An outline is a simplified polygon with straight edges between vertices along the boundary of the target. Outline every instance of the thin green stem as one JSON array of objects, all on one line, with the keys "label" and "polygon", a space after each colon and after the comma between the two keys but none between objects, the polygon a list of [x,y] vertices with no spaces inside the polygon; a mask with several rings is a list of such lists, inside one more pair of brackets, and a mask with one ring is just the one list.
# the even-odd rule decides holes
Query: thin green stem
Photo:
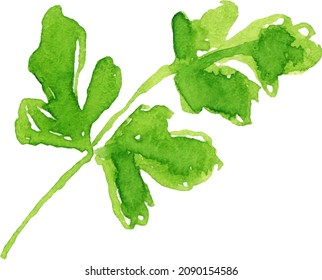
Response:
[{"label": "thin green stem", "polygon": [[[29,222],[39,211],[42,207],[56,192],[64,187],[68,180],[80,170],[80,168],[91,160],[94,154],[93,149],[99,142],[101,140],[105,133],[109,131],[120,116],[126,112],[137,98],[148,91],[167,77],[186,67],[190,67],[193,65],[187,65],[176,60],[173,64],[163,66],[160,68],[141,85],[131,98],[121,110],[114,114],[95,138],[92,144],[92,149],[88,151],[87,155],[80,160],[75,165],[62,175],[56,183],[40,200],[35,206],[11,237],[3,249],[1,254],[1,258],[6,259],[8,253],[21,232]],[[219,61],[227,57],[232,57],[237,54],[249,54],[253,48],[252,42],[241,45],[221,50],[216,50],[201,57],[193,63],[194,67],[201,67],[205,68],[217,61]]]},{"label": "thin green stem", "polygon": [[[80,168],[91,160],[93,156],[93,149],[91,149],[86,156],[79,161],[71,168],[63,174],[53,187],[45,194],[35,206],[22,223],[13,234],[3,249],[1,254],[1,258],[6,259],[7,255],[11,248],[14,244],[17,238],[21,232],[29,222],[39,211],[46,202],[59,190],[63,188],[68,181],[72,176],[76,174]],[[138,97],[142,94],[148,91],[157,84],[167,77],[174,73],[172,66],[166,65],[162,67],[143,83],[124,107],[123,109],[118,112],[109,120],[101,131],[97,136],[93,142],[92,147],[98,144],[98,143],[106,132],[112,127],[115,122],[121,115],[127,111],[127,110],[136,99]]]},{"label": "thin green stem", "polygon": [[134,94],[131,98],[122,109],[113,115],[103,128],[98,134],[92,143],[93,147],[97,145],[104,135],[107,132],[112,128],[114,124],[121,115],[126,112],[134,101],[141,95],[147,92],[156,85],[164,79],[169,76],[175,73],[175,72],[172,67],[168,65],[164,65],[145,81]]},{"label": "thin green stem", "polygon": [[195,62],[195,66],[201,69],[204,69],[216,62],[222,60],[226,58],[233,58],[237,55],[243,55],[248,56],[252,54],[253,50],[256,45],[256,41],[252,41],[239,45],[228,48],[222,49],[212,51],[206,54],[201,57]]},{"label": "thin green stem", "polygon": [[3,249],[3,250],[1,254],[1,258],[6,259],[8,253],[15,242],[17,238],[20,233],[34,216],[35,216],[42,207],[58,190],[62,189],[70,178],[84,165],[90,161],[93,155],[93,150],[90,150],[85,157],[84,157],[79,161],[71,168],[61,176],[59,180],[56,183],[40,200],[35,206],[24,220],[22,223],[13,234]]}]

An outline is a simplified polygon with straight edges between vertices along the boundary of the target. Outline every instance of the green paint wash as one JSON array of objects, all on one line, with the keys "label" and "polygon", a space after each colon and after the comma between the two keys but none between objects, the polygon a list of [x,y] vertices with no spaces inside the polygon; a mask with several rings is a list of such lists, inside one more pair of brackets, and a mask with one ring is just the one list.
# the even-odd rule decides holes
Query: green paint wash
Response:
[{"label": "green paint wash", "polygon": [[229,67],[225,66],[220,67],[213,65],[207,69],[187,68],[180,70],[175,77],[175,81],[178,89],[182,96],[182,100],[183,108],[194,113],[200,113],[204,107],[210,112],[219,114],[223,117],[238,125],[251,123],[250,114],[251,116],[251,100],[258,100],[258,92],[260,88],[257,84],[251,81],[243,74]]},{"label": "green paint wash", "polygon": [[[127,112],[136,98],[148,91],[164,79],[172,75],[179,93],[183,110],[190,113],[199,113],[204,109],[221,116],[238,125],[251,124],[251,106],[253,100],[258,100],[258,93],[261,87],[269,96],[276,96],[278,89],[278,77],[284,74],[301,73],[317,64],[322,55],[322,48],[312,41],[311,37],[315,34],[314,29],[307,23],[293,24],[290,18],[280,13],[254,21],[230,39],[225,38],[239,15],[237,5],[229,1],[222,1],[218,8],[207,11],[200,19],[191,21],[183,12],[177,13],[172,19],[173,45],[176,58],[173,63],[161,67],[144,82],[120,111],[113,115],[97,135],[91,139],[91,127],[104,111],[110,107],[118,96],[122,84],[121,71],[109,56],[97,61],[87,92],[87,98],[83,108],[79,106],[77,86],[80,73],[85,64],[86,48],[86,32],[76,21],[64,16],[60,6],[55,6],[49,9],[42,22],[41,42],[38,48],[31,56],[29,62],[29,70],[41,84],[46,100],[27,98],[22,100],[15,125],[17,139],[23,144],[37,145],[42,144],[65,148],[71,148],[88,152],[83,158],[61,176],[55,185],[41,198],[9,240],[0,255],[4,260],[20,233],[41,208],[58,190],[62,189],[71,177],[96,154],[96,162],[102,166],[108,183],[108,189],[114,213],[125,228],[132,228],[136,225],[145,225],[148,220],[148,206],[153,206],[152,196],[140,173],[141,170],[145,171],[161,185],[180,191],[188,190],[209,178],[215,166],[221,167],[222,163],[217,156],[211,140],[205,133],[186,130],[174,132],[168,132],[168,120],[173,114],[168,108],[161,106],[150,108],[142,105],[131,114],[105,145],[94,152],[94,148],[100,141],[106,132],[110,130],[120,116]],[[237,60],[249,66],[254,72],[258,82],[251,81],[248,77],[239,71],[224,64],[231,60]],[[302,28],[308,32],[307,36],[301,33]],[[204,141],[197,140],[196,136],[202,137]]]},{"label": "green paint wash", "polygon": [[[174,16],[172,24],[177,71],[174,79],[181,98],[183,111],[194,113],[200,113],[203,108],[213,113],[217,113],[237,125],[251,124],[251,101],[256,100],[260,87],[248,79],[249,78],[236,70],[221,65],[230,60],[238,60],[248,65],[254,72],[262,88],[271,96],[276,96],[278,88],[278,77],[284,74],[304,72],[313,66],[320,60],[322,53],[321,47],[309,39],[315,34],[312,27],[305,23],[293,25],[291,19],[284,15],[274,15],[254,22],[230,39],[225,39],[231,27],[237,18],[238,13],[236,5],[228,1],[222,1],[222,6],[204,14],[200,20],[190,21],[184,13],[180,12]],[[305,29],[309,32],[305,37],[299,29]],[[207,52],[201,56],[198,56],[198,51]],[[282,20],[281,24],[275,23]]]},{"label": "green paint wash", "polygon": [[60,7],[56,5],[46,13],[42,22],[41,42],[38,48],[31,56],[29,62],[29,71],[33,73],[42,86],[43,91],[47,98],[47,102],[36,99],[24,99],[21,103],[16,124],[16,134],[19,141],[23,144],[30,144],[35,145],[42,144],[51,145],[56,147],[73,148],[83,151],[92,149],[90,138],[90,129],[92,125],[105,110],[109,108],[118,95],[121,87],[121,72],[110,57],[106,57],[100,60],[95,67],[87,93],[87,97],[83,111],[79,105],[77,95],[77,87],[79,75],[85,63],[86,43],[86,32],[77,22],[64,16]]},{"label": "green paint wash", "polygon": [[[171,117],[173,113],[167,108],[163,106],[157,106],[150,109],[146,106],[140,106],[119,128],[103,148],[98,149],[96,159],[99,164],[103,166],[107,179],[114,212],[126,228],[133,228],[136,224],[145,225],[148,220],[148,212],[146,204],[152,206],[153,202],[148,189],[140,174],[140,170],[143,170],[152,176],[161,185],[178,190],[189,190],[195,185],[205,181],[210,176],[215,164],[220,168],[222,165],[207,135],[204,142],[186,137],[192,135],[178,132],[173,135],[168,131],[167,119]],[[125,217],[130,220],[129,224],[126,223]]]}]

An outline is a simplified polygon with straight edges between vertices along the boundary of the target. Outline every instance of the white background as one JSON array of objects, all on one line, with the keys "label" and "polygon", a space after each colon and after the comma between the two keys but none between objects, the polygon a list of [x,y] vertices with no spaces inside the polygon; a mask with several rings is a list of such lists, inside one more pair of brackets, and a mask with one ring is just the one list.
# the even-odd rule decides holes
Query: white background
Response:
[{"label": "white background", "polygon": [[[164,104],[176,113],[170,122],[170,130],[187,129],[207,132],[214,140],[214,145],[225,165],[206,182],[188,192],[179,192],[162,187],[145,174],[144,179],[148,183],[155,205],[150,211],[149,225],[129,231],[122,228],[112,211],[104,175],[100,167],[93,161],[82,168],[40,211],[18,238],[6,260],[0,260],[0,279],[47,279],[92,279],[84,273],[89,266],[118,268],[142,266],[149,268],[166,268],[178,270],[178,266],[238,266],[239,276],[229,278],[246,280],[297,279],[322,280],[322,225],[322,195],[321,162],[322,154],[321,113],[322,99],[321,92],[322,62],[302,75],[282,76],[277,98],[269,98],[261,90],[260,103],[253,103],[252,114],[253,125],[243,127],[234,126],[219,116],[204,112],[199,115],[191,115],[181,112],[179,100],[172,78],[168,78],[135,103],[131,112],[140,104]],[[45,99],[40,86],[27,68],[28,59],[39,43],[42,18],[47,9],[56,4],[62,5],[64,14],[78,21],[87,30],[87,63],[81,75],[79,92],[84,94],[93,68],[97,60],[109,54],[122,69],[123,85],[120,97],[93,128],[95,135],[112,114],[121,108],[143,81],[161,66],[173,62],[171,18],[177,11],[184,10],[191,19],[200,18],[204,12],[219,5],[218,1],[175,0],[167,1],[67,1],[13,0],[2,2],[0,14],[1,37],[0,72],[1,109],[0,114],[0,247],[4,246],[8,239],[32,208],[66,170],[83,156],[76,151],[43,146],[21,145],[15,138],[14,125],[20,100],[26,97]],[[304,21],[309,22],[317,31],[314,41],[322,43],[321,1],[314,0],[298,1],[264,1],[236,0],[241,15],[232,30],[232,35],[255,19],[277,13],[283,13],[291,16],[295,24]],[[195,276],[188,279],[212,279],[212,276]],[[107,279],[137,279],[132,277],[107,277],[101,276]],[[174,275],[162,279],[186,278]]]}]

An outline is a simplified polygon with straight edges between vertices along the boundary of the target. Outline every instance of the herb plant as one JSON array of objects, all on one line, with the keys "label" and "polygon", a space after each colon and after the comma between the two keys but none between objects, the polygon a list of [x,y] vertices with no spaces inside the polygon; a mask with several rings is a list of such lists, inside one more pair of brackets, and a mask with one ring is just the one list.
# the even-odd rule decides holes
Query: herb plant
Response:
[{"label": "herb plant", "polygon": [[[68,181],[78,170],[95,156],[97,163],[102,166],[106,179],[114,213],[125,228],[131,229],[138,225],[147,225],[149,215],[148,206],[153,206],[153,200],[148,187],[141,177],[140,170],[147,172],[161,185],[177,190],[188,190],[209,178],[215,166],[219,169],[222,165],[210,138],[205,133],[186,130],[169,132],[167,120],[173,115],[172,111],[164,106],[149,107],[144,105],[139,106],[116,131],[112,137],[100,148],[94,150],[106,132],[110,130],[117,119],[126,112],[137,97],[147,92],[162,80],[170,76],[174,76],[174,81],[181,99],[182,109],[188,113],[199,114],[204,108],[211,113],[220,115],[234,124],[241,126],[251,124],[251,110],[252,100],[258,100],[258,92],[262,87],[269,96],[276,96],[278,89],[278,77],[284,74],[301,73],[312,67],[321,59],[322,48],[309,39],[316,33],[308,23],[293,24],[290,18],[280,13],[254,21],[244,29],[228,40],[227,36],[238,15],[237,5],[229,1],[222,1],[222,5],[205,13],[199,20],[190,20],[182,11],[176,14],[172,21],[174,53],[176,57],[173,63],[163,66],[143,83],[121,111],[117,112],[105,125],[95,138],[91,138],[91,127],[104,111],[110,107],[118,96],[122,84],[121,71],[111,57],[105,57],[97,62],[87,91],[87,98],[83,109],[79,105],[77,88],[79,75],[85,64],[86,44],[86,32],[76,21],[64,16],[60,6],[55,6],[49,9],[43,19],[40,45],[29,59],[29,70],[41,84],[46,100],[27,98],[22,100],[15,125],[17,139],[22,144],[36,145],[41,144],[86,151],[86,155],[62,176],[52,188],[39,201],[9,240],[2,252],[1,257],[5,258],[20,233],[30,220],[57,191],[63,188]],[[224,64],[232,59],[246,64],[254,72],[257,79],[256,83],[239,71]],[[307,36],[301,33],[302,28],[307,30]]]}]

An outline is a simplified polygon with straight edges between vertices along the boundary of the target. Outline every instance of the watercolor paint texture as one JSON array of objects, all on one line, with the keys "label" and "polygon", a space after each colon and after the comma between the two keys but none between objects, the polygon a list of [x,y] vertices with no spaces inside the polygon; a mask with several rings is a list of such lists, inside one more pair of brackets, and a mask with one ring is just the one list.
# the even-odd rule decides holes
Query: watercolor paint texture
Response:
[{"label": "watercolor paint texture", "polygon": [[[202,11],[195,19],[184,12],[173,13],[168,24],[167,42],[172,45],[174,54],[143,77],[135,75],[136,92],[126,78],[130,76],[125,63],[107,51],[93,63],[94,46],[89,47],[90,32],[70,9],[65,12],[64,4],[48,6],[45,10],[41,23],[40,44],[30,53],[27,68],[22,60],[20,72],[29,70],[35,81],[25,92],[18,91],[17,108],[11,108],[17,114],[11,126],[17,140],[12,145],[30,153],[28,163],[31,167],[35,161],[34,154],[44,155],[44,150],[48,149],[55,153],[62,153],[61,160],[65,158],[64,154],[72,150],[74,162],[68,160],[69,166],[61,165],[55,171],[56,161],[44,171],[31,168],[28,172],[30,178],[39,179],[42,195],[33,199],[34,203],[24,215],[20,213],[20,226],[14,231],[12,225],[5,230],[12,231],[3,245],[1,257],[10,259],[11,251],[18,250],[19,240],[32,227],[37,223],[39,228],[48,226],[53,216],[37,221],[44,209],[51,206],[49,201],[61,198],[68,187],[79,174],[86,173],[86,177],[101,176],[100,185],[107,210],[114,214],[124,228],[133,230],[139,239],[141,232],[158,222],[162,213],[155,218],[151,210],[160,206],[154,193],[157,187],[164,186],[157,193],[164,191],[166,199],[175,194],[177,202],[172,205],[181,209],[179,217],[184,219],[185,211],[181,208],[180,197],[191,191],[192,209],[208,209],[211,213],[212,205],[202,200],[204,183],[219,175],[236,153],[226,159],[216,143],[221,137],[221,132],[228,128],[231,134],[233,129],[248,131],[257,122],[252,109],[261,110],[263,95],[278,103],[280,94],[288,90],[287,85],[283,86],[283,77],[288,75],[304,81],[310,74],[311,70],[303,76],[299,74],[318,67],[322,54],[322,49],[315,37],[316,30],[309,17],[306,22],[294,20],[292,14],[269,13],[264,17],[249,17],[247,24],[241,27],[236,23],[242,14],[239,8],[244,4],[222,1]],[[174,129],[170,122],[178,115],[189,118],[190,122],[178,122]],[[164,223],[165,231],[173,231],[181,222]],[[101,221],[113,230],[119,224],[112,216],[109,222]],[[96,229],[89,224],[91,234],[83,242],[89,244],[95,236]],[[31,192],[34,184],[33,180],[25,179],[22,184]],[[170,86],[172,96],[162,103],[162,91],[167,91]],[[87,183],[95,194],[96,180],[89,178]],[[310,113],[310,100],[304,97],[302,104]],[[198,196],[193,201],[193,187],[200,184]],[[308,80],[307,91],[319,92]],[[214,179],[210,185],[214,189],[223,181]],[[51,160],[48,155],[41,159],[44,165]],[[73,188],[73,193],[66,197],[77,197],[77,188]],[[204,116],[208,121],[201,124],[199,115]],[[6,195],[5,187],[1,187],[1,197]],[[161,97],[150,102],[158,91]],[[216,131],[215,118],[222,131]],[[9,204],[18,207],[20,203],[13,201]],[[32,87],[38,88],[37,95],[33,94]],[[237,181],[241,188],[248,183]],[[254,195],[245,191],[244,196],[249,197]],[[65,227],[61,226],[57,231],[65,232]],[[55,240],[55,232],[47,238]],[[89,216],[92,208],[86,208],[86,212]],[[10,222],[18,225],[19,221],[15,219]],[[167,80],[167,87],[159,88]],[[268,174],[274,176],[272,171],[267,170]],[[248,143],[254,135],[250,133]],[[135,225],[147,226],[141,229]],[[118,25],[112,27],[117,32]],[[138,57],[140,62],[146,57]],[[137,71],[142,69],[139,63]],[[84,70],[86,79],[82,79]],[[50,181],[41,176],[50,177]],[[132,94],[127,92],[132,87]],[[108,41],[114,39],[109,35]],[[287,112],[284,117],[289,120]],[[219,215],[214,212],[210,216]]]}]

